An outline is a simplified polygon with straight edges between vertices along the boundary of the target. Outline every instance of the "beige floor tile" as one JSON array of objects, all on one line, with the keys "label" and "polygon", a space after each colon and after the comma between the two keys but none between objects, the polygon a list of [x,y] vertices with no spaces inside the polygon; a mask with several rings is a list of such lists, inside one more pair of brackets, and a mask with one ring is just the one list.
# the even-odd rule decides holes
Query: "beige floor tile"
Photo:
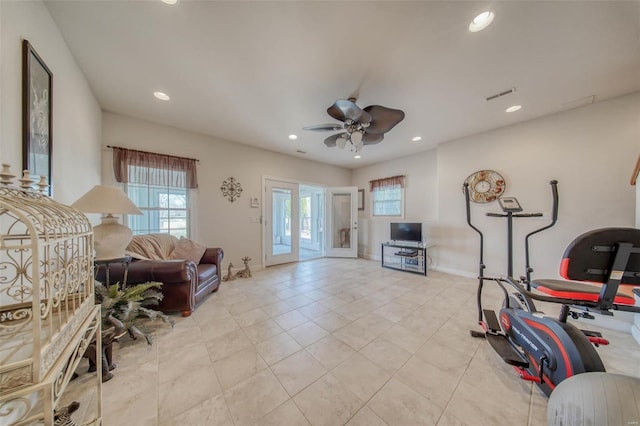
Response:
[{"label": "beige floor tile", "polygon": [[449,347],[440,344],[432,339],[430,339],[414,354],[423,360],[444,370],[460,370],[464,371],[468,366],[476,351],[474,350],[463,353]]},{"label": "beige floor tile", "polygon": [[382,316],[372,312],[359,319],[354,322],[354,324],[364,327],[368,331],[376,335],[377,336],[385,332],[396,324],[383,316]]},{"label": "beige floor tile", "polygon": [[283,301],[279,301],[269,305],[263,306],[261,308],[265,313],[271,317],[274,317],[285,313],[294,310],[295,308]]},{"label": "beige floor tile", "polygon": [[409,301],[401,300],[392,300],[392,301],[382,306],[373,312],[384,317],[389,320],[397,323],[412,313],[419,306],[417,303],[413,303]]},{"label": "beige floor tile", "polygon": [[328,335],[329,333],[311,321],[309,321],[300,325],[289,330],[287,333],[297,341],[302,347],[306,347]]},{"label": "beige floor tile", "polygon": [[324,375],[328,371],[319,362],[305,351],[300,351],[292,355],[273,365],[271,369],[290,396],[293,396],[306,387]]},{"label": "beige floor tile", "polygon": [[269,319],[269,317],[261,308],[254,309],[234,317],[237,323],[240,327],[245,328],[255,324]]},{"label": "beige floor tile", "polygon": [[148,389],[134,396],[120,399],[107,401],[103,398],[103,423],[105,426],[116,425],[124,425],[131,424],[132,419],[136,419],[136,425],[145,426],[153,426],[158,425],[158,392],[156,387],[152,390]]},{"label": "beige floor tile", "polygon": [[250,347],[241,351],[232,354],[227,357],[214,362],[214,366],[221,388],[225,390],[267,368],[266,364],[254,347]]},{"label": "beige floor tile", "polygon": [[332,370],[332,374],[345,385],[364,402],[368,401],[391,377],[391,373],[387,372],[375,364],[359,353],[355,353],[350,357]]},{"label": "beige floor tile", "polygon": [[[142,392],[157,392],[159,376],[157,358],[149,362],[145,362],[145,357],[138,360],[133,360],[125,361],[115,357],[115,362],[120,365],[113,371],[114,377],[109,381],[103,384],[102,389],[102,396],[103,402],[116,402],[123,399],[133,398]],[[146,344],[141,343],[144,347]]]},{"label": "beige floor tile", "polygon": [[284,330],[280,327],[271,319],[258,323],[244,329],[243,330],[245,334],[253,344],[256,344],[267,339],[275,336],[282,333]]},{"label": "beige floor tile", "polygon": [[[437,424],[437,426],[471,426],[473,425],[469,425],[453,415],[449,411],[445,411],[440,418]],[[545,424],[546,426],[546,421]]]},{"label": "beige floor tile", "polygon": [[345,360],[355,352],[352,348],[333,336],[330,335],[305,348],[312,356],[322,363],[324,367],[330,370]]},{"label": "beige floor tile", "polygon": [[411,389],[394,378],[389,381],[366,405],[388,424],[399,425],[434,425],[442,413],[443,409]]},{"label": "beige floor tile", "polygon": [[225,391],[224,394],[226,400],[234,422],[236,426],[251,424],[264,416],[289,399],[288,394],[268,368]]},{"label": "beige floor tile", "polygon": [[359,351],[360,353],[375,363],[386,371],[393,373],[399,369],[408,361],[411,356],[411,354],[384,337],[379,337]]},{"label": "beige floor tile", "polygon": [[382,336],[400,347],[410,353],[414,353],[419,350],[427,339],[402,326],[403,325],[396,324],[386,331]]},{"label": "beige floor tile", "polygon": [[227,308],[231,315],[240,315],[247,312],[260,307],[267,304],[255,299],[248,299],[246,295],[245,298],[241,302],[228,306]]},{"label": "beige floor tile", "polygon": [[347,344],[355,350],[359,350],[365,346],[376,338],[376,334],[370,331],[364,327],[359,325],[354,322],[332,333],[332,335]]},{"label": "beige floor tile", "polygon": [[252,346],[252,342],[247,338],[243,330],[239,329],[236,330],[214,339],[207,342],[206,347],[212,361],[216,361],[226,357],[234,353]]},{"label": "beige floor tile", "polygon": [[[297,378],[308,373],[303,361],[286,367],[282,359],[294,356],[318,361],[341,389],[359,400],[372,393],[366,379],[378,378],[367,365],[383,370],[382,377],[396,374],[357,412],[339,414],[335,424],[368,424],[415,425],[421,423],[462,426],[527,424],[532,426],[545,424],[547,400],[535,386],[518,378],[484,341],[470,338],[467,330],[475,328],[475,281],[431,270],[427,278],[380,268],[379,263],[360,259],[320,259],[312,261],[275,267],[255,272],[253,278],[225,283],[187,318],[175,317],[176,325],[173,329],[162,323],[148,323],[154,342],[152,346],[123,337],[114,347],[114,359],[118,366],[113,379],[103,384],[104,426],[120,425],[195,424],[229,424],[229,415],[237,426],[246,424],[286,426],[328,421],[321,413],[307,419],[264,360],[260,364],[255,345],[274,338],[260,348],[274,357],[273,368],[283,377]],[[640,352],[631,335],[596,328],[590,323],[584,327],[603,331],[613,344],[598,351],[609,371],[640,376]],[[352,348],[327,332],[332,333],[352,323],[374,334],[387,325],[387,320],[395,323],[357,354]],[[288,291],[282,294],[301,306],[296,311],[313,321],[303,323],[285,332],[273,319],[264,319],[259,310],[271,317],[293,311],[294,307],[278,299],[273,292]],[[326,400],[334,397],[334,393],[324,396],[308,398],[310,410],[328,411],[331,420],[334,414]],[[69,384],[68,395],[72,395],[88,376],[85,360],[78,369],[84,375]],[[441,406],[429,400],[445,401],[460,373],[459,382],[440,417],[432,411]],[[331,310],[348,304],[353,318],[348,319]],[[500,289],[487,289],[487,299],[495,298],[499,308],[501,298]],[[326,374],[295,394],[296,399],[325,378]],[[263,320],[241,329],[236,321],[236,316],[245,325],[254,319]],[[333,392],[333,387],[326,383],[315,388]],[[542,307],[549,314],[557,313],[557,306]],[[220,393],[221,382],[231,387]],[[301,352],[300,347],[319,337]]]},{"label": "beige floor tile", "polygon": [[158,378],[160,384],[176,379],[191,371],[198,370],[211,370],[211,359],[204,343],[201,343],[196,345],[190,346],[182,350],[164,354],[160,354],[158,368]]},{"label": "beige floor tile", "polygon": [[[514,408],[512,404],[512,398],[500,398],[495,396],[490,389],[482,389],[469,384],[463,385],[461,384],[456,390],[448,405],[444,414],[454,416],[464,423],[471,425],[494,425],[498,426],[523,425],[527,424],[528,414],[528,406],[524,409]],[[517,394],[520,390],[514,388],[513,395]]]},{"label": "beige floor tile", "polygon": [[304,315],[308,318],[312,320],[325,314],[331,311],[330,309],[318,302],[314,302],[314,303],[298,308],[298,311]]},{"label": "beige floor tile", "polygon": [[295,308],[298,308],[314,303],[314,300],[310,298],[303,295],[298,295],[293,297],[285,299],[286,303],[287,303]]},{"label": "beige floor tile", "polygon": [[332,311],[313,319],[315,323],[330,333],[336,330],[345,326],[351,322],[345,318],[337,313]]},{"label": "beige floor tile", "polygon": [[182,426],[186,425],[193,426],[208,426],[212,425],[221,426],[234,426],[233,422],[225,400],[222,394],[220,394],[204,401],[192,408],[165,422],[160,423],[161,426]]},{"label": "beige floor tile", "polygon": [[308,318],[296,310],[295,310],[279,315],[272,319],[284,330],[288,330],[304,323],[308,321]]},{"label": "beige floor tile", "polygon": [[296,404],[312,425],[343,425],[362,407],[363,402],[343,385],[334,377],[329,373],[305,389],[293,398]]},{"label": "beige floor tile", "polygon": [[[193,370],[171,381],[166,382],[159,385],[158,408],[158,417],[161,422],[170,419],[187,410],[197,405],[203,401],[219,394],[221,390],[214,371],[210,370],[199,371]],[[189,386],[183,386],[186,382]]]},{"label": "beige floor tile", "polygon": [[292,337],[285,333],[282,333],[257,344],[256,348],[262,357],[268,365],[272,365],[292,354],[298,351],[302,348]]},{"label": "beige floor tile", "polygon": [[228,317],[217,321],[213,324],[207,325],[206,327],[202,327],[201,340],[206,341],[212,340],[216,338],[224,335],[240,328],[233,317]]},{"label": "beige floor tile", "polygon": [[289,400],[281,405],[259,420],[255,424],[255,426],[308,426],[310,424],[292,400]]},{"label": "beige floor tile", "polygon": [[365,405],[356,413],[346,425],[349,426],[386,426],[387,424],[370,409]]},{"label": "beige floor tile", "polygon": [[422,395],[424,397],[442,407],[445,407],[453,394],[462,376],[464,370],[444,370],[428,363],[415,356],[414,355],[393,377]]},{"label": "beige floor tile", "polygon": [[169,353],[183,349],[186,347],[195,345],[202,341],[203,337],[200,327],[196,326],[192,327],[176,328],[172,329],[168,328],[164,329],[164,333],[160,334],[156,342],[154,342],[158,347],[159,353]]}]

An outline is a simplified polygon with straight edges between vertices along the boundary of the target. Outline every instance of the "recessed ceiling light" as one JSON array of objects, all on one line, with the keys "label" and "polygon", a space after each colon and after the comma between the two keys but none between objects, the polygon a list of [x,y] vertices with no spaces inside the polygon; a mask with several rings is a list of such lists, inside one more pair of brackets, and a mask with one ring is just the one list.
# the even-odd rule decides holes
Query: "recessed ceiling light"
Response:
[{"label": "recessed ceiling light", "polygon": [[360,155],[356,155],[355,154],[354,159],[359,159],[362,157]]},{"label": "recessed ceiling light", "polygon": [[469,31],[473,32],[477,32],[482,30],[486,28],[490,25],[494,18],[494,13],[490,11],[485,11],[475,17],[469,25]]},{"label": "recessed ceiling light", "polygon": [[166,101],[170,100],[170,97],[166,94],[162,92],[157,91],[152,94],[158,99],[161,100]]},{"label": "recessed ceiling light", "polygon": [[417,137],[413,137],[412,140],[413,141],[419,141],[423,138],[420,136],[415,136]]},{"label": "recessed ceiling light", "polygon": [[169,5],[174,5],[179,1],[177,0],[160,0],[163,2]]},{"label": "recessed ceiling light", "polygon": [[511,112],[514,112],[519,110],[523,107],[520,105],[514,105],[504,110],[509,113]]},{"label": "recessed ceiling light", "polygon": [[296,140],[298,138],[297,135],[293,134],[291,134],[287,137],[291,140]]}]

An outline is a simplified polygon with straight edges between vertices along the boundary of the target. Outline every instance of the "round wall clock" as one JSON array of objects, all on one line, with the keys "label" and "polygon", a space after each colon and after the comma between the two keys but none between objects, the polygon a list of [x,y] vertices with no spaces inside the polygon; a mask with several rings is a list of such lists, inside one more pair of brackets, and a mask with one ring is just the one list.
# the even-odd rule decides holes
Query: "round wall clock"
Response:
[{"label": "round wall clock", "polygon": [[495,200],[502,195],[505,189],[505,182],[503,177],[495,171],[491,170],[480,170],[468,176],[464,182],[469,184],[469,193],[471,201],[479,203],[487,203]]}]

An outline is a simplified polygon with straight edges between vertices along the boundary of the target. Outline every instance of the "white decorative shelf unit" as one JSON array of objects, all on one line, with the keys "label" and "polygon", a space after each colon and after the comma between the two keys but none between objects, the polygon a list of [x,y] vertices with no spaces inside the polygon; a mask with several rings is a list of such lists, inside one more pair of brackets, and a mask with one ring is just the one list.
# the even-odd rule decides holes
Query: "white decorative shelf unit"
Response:
[{"label": "white decorative shelf unit", "polygon": [[[92,228],[86,217],[79,211],[56,202],[47,196],[32,191],[0,186],[0,425],[53,424],[55,410],[87,346],[95,339],[100,354],[100,333],[101,329],[100,308],[94,304],[93,255],[93,239]],[[88,424],[101,424],[101,369],[98,365],[95,381],[93,406]]]}]

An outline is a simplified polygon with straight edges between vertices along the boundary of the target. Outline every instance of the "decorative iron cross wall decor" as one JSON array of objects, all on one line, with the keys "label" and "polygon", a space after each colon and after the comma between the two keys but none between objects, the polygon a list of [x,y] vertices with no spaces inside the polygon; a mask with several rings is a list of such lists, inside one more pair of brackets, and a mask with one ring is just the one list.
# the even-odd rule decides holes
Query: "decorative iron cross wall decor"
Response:
[{"label": "decorative iron cross wall decor", "polygon": [[221,188],[220,188],[222,192],[224,197],[225,197],[231,202],[233,202],[239,198],[242,192],[242,188],[239,182],[236,181],[234,177],[229,177],[223,181]]}]

